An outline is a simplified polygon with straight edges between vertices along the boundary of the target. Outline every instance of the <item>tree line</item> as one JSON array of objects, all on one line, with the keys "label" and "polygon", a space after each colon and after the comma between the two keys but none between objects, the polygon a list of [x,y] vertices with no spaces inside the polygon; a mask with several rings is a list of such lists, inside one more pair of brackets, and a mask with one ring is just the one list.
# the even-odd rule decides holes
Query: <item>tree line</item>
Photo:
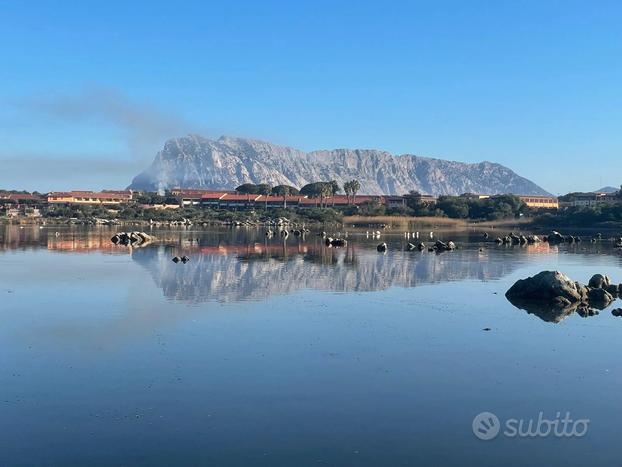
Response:
[{"label": "tree line", "polygon": [[286,205],[286,196],[297,195],[306,196],[310,198],[320,198],[320,206],[325,206],[328,200],[343,190],[348,197],[348,201],[353,203],[357,194],[360,189],[360,182],[354,179],[345,183],[342,188],[336,180],[327,181],[313,182],[305,185],[299,189],[289,185],[283,185],[271,186],[265,183],[258,184],[246,183],[236,187],[235,191],[242,194],[273,195],[284,197],[284,208]]}]

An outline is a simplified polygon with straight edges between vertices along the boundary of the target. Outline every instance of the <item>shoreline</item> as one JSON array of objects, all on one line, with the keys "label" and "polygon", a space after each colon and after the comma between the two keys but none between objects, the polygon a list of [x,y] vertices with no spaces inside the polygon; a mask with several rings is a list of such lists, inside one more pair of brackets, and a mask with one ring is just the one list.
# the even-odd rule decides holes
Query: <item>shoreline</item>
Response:
[{"label": "shoreline", "polygon": [[366,216],[358,215],[342,216],[340,221],[334,220],[321,220],[307,217],[298,212],[285,213],[286,215],[270,217],[262,217],[255,214],[241,215],[241,211],[230,211],[231,215],[229,219],[184,218],[173,220],[167,220],[80,218],[29,217],[9,218],[0,218],[0,225],[66,226],[71,225],[81,226],[162,227],[180,227],[189,226],[202,227],[227,226],[266,227],[278,225],[319,227],[326,226],[349,226],[357,228],[407,228],[419,226],[427,226],[435,228],[466,229],[486,228],[491,230],[502,229],[513,231],[529,230],[534,231],[566,230],[581,231],[592,231],[601,230],[605,231],[622,230],[622,222],[610,222],[597,223],[587,226],[570,223],[540,222],[535,218],[503,219],[492,221],[472,219],[459,219],[443,217],[422,217],[381,215],[377,216]]}]

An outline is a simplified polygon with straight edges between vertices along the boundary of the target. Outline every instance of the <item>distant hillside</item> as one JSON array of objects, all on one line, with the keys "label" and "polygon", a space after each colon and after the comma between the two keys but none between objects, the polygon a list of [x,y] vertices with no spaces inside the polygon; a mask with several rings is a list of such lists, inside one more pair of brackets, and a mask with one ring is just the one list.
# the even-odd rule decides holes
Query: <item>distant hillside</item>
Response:
[{"label": "distant hillside", "polygon": [[618,188],[610,186],[607,186],[593,192],[597,193],[614,193],[620,190],[620,188]]},{"label": "distant hillside", "polygon": [[231,189],[243,183],[268,183],[272,185],[286,184],[300,187],[310,182],[336,180],[341,186],[347,180],[358,179],[361,186],[360,193],[373,194],[404,194],[411,190],[433,195],[471,193],[497,194],[502,193],[549,195],[544,189],[500,164],[484,162],[470,164],[407,154],[398,156],[379,150],[340,149],[315,151],[307,153],[293,148],[274,145],[270,143],[240,138],[224,137],[214,140],[195,135],[168,140],[149,168],[134,178],[129,188],[153,191],[175,187],[219,189]]}]

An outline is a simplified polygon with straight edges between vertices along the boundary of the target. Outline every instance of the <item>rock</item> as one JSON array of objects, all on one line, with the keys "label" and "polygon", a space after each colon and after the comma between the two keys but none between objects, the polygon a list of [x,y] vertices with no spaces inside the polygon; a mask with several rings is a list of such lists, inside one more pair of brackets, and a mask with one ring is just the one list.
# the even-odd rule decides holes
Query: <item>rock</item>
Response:
[{"label": "rock", "polygon": [[406,247],[408,251],[413,251],[418,247],[412,243],[408,243]]},{"label": "rock", "polygon": [[584,293],[579,284],[571,280],[569,277],[558,271],[544,271],[526,279],[518,280],[506,293],[507,299],[535,301],[547,303],[558,304],[560,298],[569,301],[565,304],[581,301],[584,297]]},{"label": "rock", "polygon": [[377,251],[380,252],[386,252],[387,250],[387,244],[383,242],[384,243],[380,243],[382,244],[377,245]]},{"label": "rock", "polygon": [[483,236],[485,239],[489,238],[489,235],[486,231],[485,233],[484,231]]},{"label": "rock", "polygon": [[347,240],[341,238],[331,239],[330,245],[336,247],[343,247],[347,245]]},{"label": "rock", "polygon": [[612,315],[618,317],[622,316],[622,308],[618,308],[611,311]]},{"label": "rock", "polygon": [[423,251],[427,248],[426,247],[425,243],[421,242],[419,244],[418,242],[417,248],[419,251]]},{"label": "rock", "polygon": [[325,245],[327,246],[331,246],[333,239],[332,237],[326,237],[325,240]]},{"label": "rock", "polygon": [[590,303],[604,308],[614,301],[614,297],[604,289],[600,288],[589,289],[588,295],[588,299]]},{"label": "rock", "polygon": [[190,258],[184,255],[184,256],[181,257],[181,262],[185,264],[186,263],[191,260],[190,259]]},{"label": "rock", "polygon": [[172,258],[172,261],[175,263],[179,263],[181,260],[181,258],[177,256],[176,256]]},{"label": "rock", "polygon": [[556,244],[565,242],[564,241],[564,236],[558,232],[556,231],[552,231],[548,236],[548,242],[552,244]]},{"label": "rock", "polygon": [[438,252],[446,251],[450,251],[455,249],[455,245],[454,242],[450,241],[446,243],[442,242],[443,241],[437,240],[434,245],[434,249]]},{"label": "rock", "polygon": [[601,274],[595,274],[589,281],[588,286],[592,288],[604,288],[606,289],[611,283],[610,279],[606,276]]},{"label": "rock", "polygon": [[606,291],[614,297],[616,297],[619,295],[620,291],[619,286],[616,284],[609,284],[605,289]]},{"label": "rock", "polygon": [[498,236],[495,240],[495,243],[499,244],[503,243],[503,240],[499,237]]},{"label": "rock", "polygon": [[582,317],[589,317],[594,316],[599,314],[599,310],[592,308],[587,305],[580,305],[576,310],[578,314]]}]

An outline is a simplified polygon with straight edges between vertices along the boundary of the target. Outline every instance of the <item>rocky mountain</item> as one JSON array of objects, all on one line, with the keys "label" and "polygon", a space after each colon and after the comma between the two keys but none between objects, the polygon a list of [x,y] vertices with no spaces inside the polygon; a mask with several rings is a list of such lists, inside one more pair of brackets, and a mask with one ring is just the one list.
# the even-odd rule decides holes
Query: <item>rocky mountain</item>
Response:
[{"label": "rocky mountain", "polygon": [[168,140],[149,168],[134,178],[129,188],[153,191],[175,187],[219,189],[231,189],[243,183],[268,183],[272,185],[286,184],[299,187],[311,182],[335,180],[341,184],[352,179],[358,179],[361,185],[360,194],[404,194],[413,189],[431,195],[451,194],[455,195],[468,192],[493,194],[502,193],[544,195],[549,194],[536,184],[518,175],[508,168],[496,163],[484,162],[471,164],[406,154],[395,156],[385,151],[341,149],[305,152],[289,147],[280,146],[261,141],[223,136],[216,141],[196,135]]}]

